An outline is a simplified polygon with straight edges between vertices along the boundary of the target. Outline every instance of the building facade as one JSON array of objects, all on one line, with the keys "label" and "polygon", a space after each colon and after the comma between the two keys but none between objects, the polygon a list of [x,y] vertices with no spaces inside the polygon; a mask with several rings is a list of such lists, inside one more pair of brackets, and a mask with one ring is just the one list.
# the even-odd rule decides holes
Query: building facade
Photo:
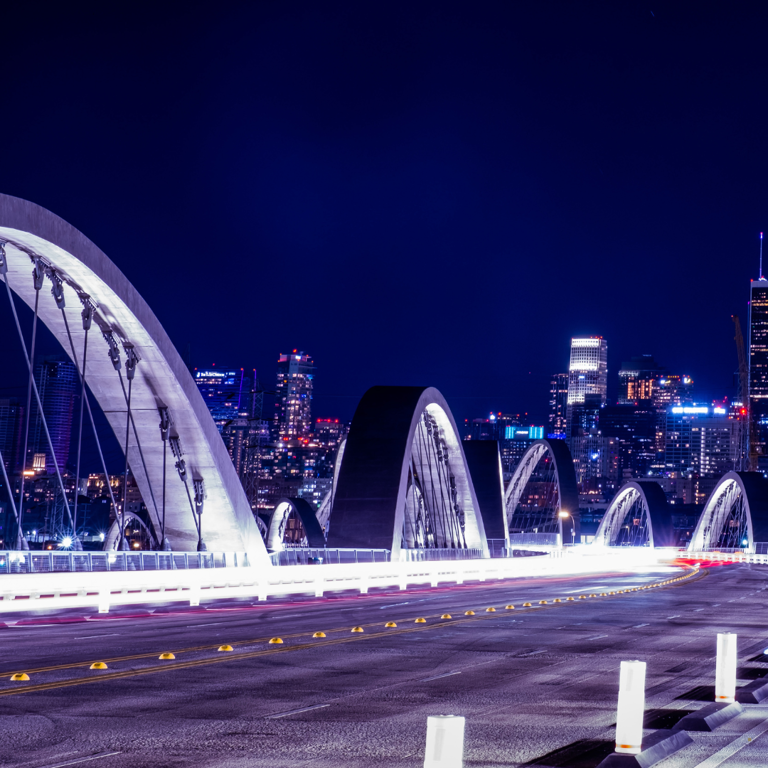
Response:
[{"label": "building facade", "polygon": [[311,357],[303,352],[294,351],[290,354],[280,354],[278,361],[277,379],[278,409],[275,418],[278,439],[295,439],[309,436],[312,430],[311,407],[315,366]]},{"label": "building facade", "polygon": [[566,437],[567,427],[567,414],[569,373],[559,373],[553,375],[550,382],[549,410],[548,425],[548,437],[552,438],[563,439]]},{"label": "building facade", "polygon": [[757,453],[758,464],[762,470],[768,462],[768,281],[761,276],[758,280],[752,280],[750,288],[749,345],[749,393],[751,416],[753,427],[751,438],[753,443],[752,450]]}]

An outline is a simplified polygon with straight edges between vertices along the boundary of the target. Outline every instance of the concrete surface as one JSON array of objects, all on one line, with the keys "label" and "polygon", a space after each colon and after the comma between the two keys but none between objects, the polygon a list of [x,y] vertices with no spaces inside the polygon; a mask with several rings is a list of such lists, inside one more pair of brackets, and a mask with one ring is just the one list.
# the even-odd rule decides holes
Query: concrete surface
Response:
[{"label": "concrete surface", "polygon": [[[646,724],[651,729],[670,728],[686,713],[705,706],[713,697],[716,632],[739,633],[739,674],[744,683],[768,672],[768,664],[752,660],[768,643],[765,590],[768,585],[768,566],[731,565],[705,569],[701,576],[658,589],[579,601],[578,595],[634,587],[669,575],[671,568],[574,578],[554,577],[431,589],[266,603],[224,602],[197,609],[171,607],[122,614],[25,618],[0,629],[0,765],[34,768],[82,765],[104,768],[167,766],[361,768],[371,766],[422,767],[427,715],[456,714],[466,716],[466,766],[473,768],[532,765],[593,768],[611,751],[620,661],[634,658],[647,661]],[[744,713],[712,733],[692,733],[694,743],[658,765],[684,768],[768,765],[768,706],[746,704]],[[11,673],[28,671],[29,683],[10,683]],[[108,662],[107,672],[88,670],[97,659]],[[157,658],[163,650],[176,653],[176,661],[162,662]],[[235,648],[230,654],[215,649],[226,642]],[[268,645],[268,638],[282,636],[284,645]],[[312,639],[314,631],[325,631],[326,639]],[[386,621],[397,621],[397,629],[385,630]],[[349,632],[357,624],[364,628],[362,635]]]}]

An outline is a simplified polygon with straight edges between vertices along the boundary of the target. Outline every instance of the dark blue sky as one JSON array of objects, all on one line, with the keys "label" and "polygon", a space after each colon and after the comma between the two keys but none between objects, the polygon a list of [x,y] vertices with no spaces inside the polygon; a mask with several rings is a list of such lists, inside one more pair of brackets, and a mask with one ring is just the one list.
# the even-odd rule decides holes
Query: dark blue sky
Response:
[{"label": "dark blue sky", "polygon": [[[361,394],[373,384],[431,384],[443,391],[459,420],[493,410],[530,412],[538,423],[545,418],[549,375],[566,367],[570,335],[590,332],[607,337],[612,379],[624,358],[648,352],[673,370],[693,375],[701,399],[732,395],[736,356],[730,314],[745,313],[749,278],[757,276],[758,232],[768,226],[768,158],[766,152],[766,11],[753,3],[340,2],[19,4],[4,10],[0,87],[2,95],[0,191],[37,202],[71,222],[102,248],[135,284],[182,351],[190,342],[194,362],[256,367],[271,387],[278,353],[298,347],[317,359],[316,415],[350,418]],[[0,338],[3,394],[23,379],[7,338]],[[0,301],[0,323],[7,329],[8,308]]]}]

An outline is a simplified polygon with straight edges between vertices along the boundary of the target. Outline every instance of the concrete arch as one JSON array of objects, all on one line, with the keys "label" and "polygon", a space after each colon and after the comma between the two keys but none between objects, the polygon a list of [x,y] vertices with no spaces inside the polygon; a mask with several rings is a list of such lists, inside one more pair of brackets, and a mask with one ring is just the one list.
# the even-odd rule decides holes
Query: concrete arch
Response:
[{"label": "concrete arch", "polygon": [[[116,550],[118,545],[120,533],[120,520],[114,520],[105,538],[104,546],[104,550]],[[155,538],[150,530],[141,518],[137,514],[130,512],[126,512],[124,520],[126,524],[131,520],[139,523],[139,526],[142,528],[151,542]]]},{"label": "concrete arch", "polygon": [[441,449],[455,485],[455,500],[464,518],[463,534],[466,547],[479,549],[487,556],[488,549],[483,522],[456,426],[447,403],[436,389],[429,387],[394,387],[376,386],[366,392],[356,410],[346,443],[330,520],[328,546],[391,550],[393,558],[398,558],[401,549],[407,499],[411,463],[414,455],[414,441],[421,421],[426,413],[439,434]]},{"label": "concrete arch", "polygon": [[[738,548],[754,552],[755,541],[768,542],[768,481],[759,472],[739,472],[731,471],[722,477],[708,498],[693,534],[688,548],[692,551],[703,551],[722,548]],[[736,509],[739,519],[736,526],[742,532],[735,547],[728,547],[721,542],[734,515]],[[743,545],[743,537],[746,537],[747,544]]]},{"label": "concrete arch", "polygon": [[612,546],[616,545],[627,515],[638,502],[641,506],[640,525],[643,529],[644,546],[655,547],[675,546],[674,533],[670,508],[663,490],[659,484],[653,481],[629,481],[621,487],[607,509],[596,533],[593,544],[600,546]]},{"label": "concrete arch", "polygon": [[553,462],[557,485],[559,505],[557,509],[567,511],[572,517],[577,541],[580,533],[579,512],[579,496],[573,460],[565,440],[547,438],[534,441],[523,456],[507,486],[505,494],[505,509],[507,530],[512,526],[514,513],[520,502],[523,492],[540,460],[549,454]]},{"label": "concrete arch", "polygon": [[480,510],[487,539],[499,542],[503,541],[506,547],[509,542],[509,528],[506,522],[504,496],[503,471],[498,441],[484,440],[471,440],[462,443]]},{"label": "concrete arch", "polygon": [[[0,240],[5,246],[9,286],[30,307],[34,306],[35,292],[30,272],[37,258],[62,281],[67,319],[78,358],[82,356],[84,333],[81,322],[81,297],[86,294],[95,308],[94,327],[90,330],[86,377],[89,388],[117,435],[125,434],[127,408],[120,382],[99,332],[112,336],[125,361],[124,345],[132,345],[140,358],[133,384],[132,409],[147,468],[146,474],[132,435],[127,457],[156,532],[160,530],[158,511],[151,501],[150,488],[154,488],[158,506],[162,477],[163,444],[160,438],[158,406],[168,408],[183,451],[189,482],[202,479],[204,492],[203,536],[209,549],[221,551],[246,551],[254,564],[269,564],[267,553],[240,482],[219,433],[192,378],[159,321],[129,281],[98,247],[65,221],[31,202],[0,194]],[[196,550],[197,534],[185,486],[174,470],[169,450],[166,514],[166,533],[176,550]],[[39,316],[71,358],[70,347],[61,311],[49,295],[50,281],[40,294]]]},{"label": "concrete arch", "polygon": [[329,528],[329,524],[333,501],[338,483],[339,473],[343,459],[347,438],[345,437],[340,442],[335,458],[332,485],[331,489],[324,498],[317,512],[317,518],[327,538]]},{"label": "concrete arch", "polygon": [[323,532],[313,507],[306,499],[298,498],[284,498],[278,502],[270,518],[266,541],[266,545],[269,552],[279,551],[283,549],[283,543],[286,526],[292,515],[300,520],[305,534],[306,546],[313,548],[325,548],[325,540]]}]

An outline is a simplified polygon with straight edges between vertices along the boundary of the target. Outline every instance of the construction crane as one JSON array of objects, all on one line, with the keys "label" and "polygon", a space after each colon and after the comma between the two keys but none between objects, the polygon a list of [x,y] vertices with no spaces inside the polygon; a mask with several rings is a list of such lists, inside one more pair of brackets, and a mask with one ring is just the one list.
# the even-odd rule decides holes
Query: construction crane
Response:
[{"label": "construction crane", "polygon": [[749,390],[749,371],[743,335],[738,315],[733,315],[732,319],[735,327],[735,339],[737,350],[739,369],[739,391],[738,396],[742,406],[742,422],[746,427],[741,430],[739,457],[737,468],[742,471],[757,471],[757,461],[756,442],[750,405]]}]

